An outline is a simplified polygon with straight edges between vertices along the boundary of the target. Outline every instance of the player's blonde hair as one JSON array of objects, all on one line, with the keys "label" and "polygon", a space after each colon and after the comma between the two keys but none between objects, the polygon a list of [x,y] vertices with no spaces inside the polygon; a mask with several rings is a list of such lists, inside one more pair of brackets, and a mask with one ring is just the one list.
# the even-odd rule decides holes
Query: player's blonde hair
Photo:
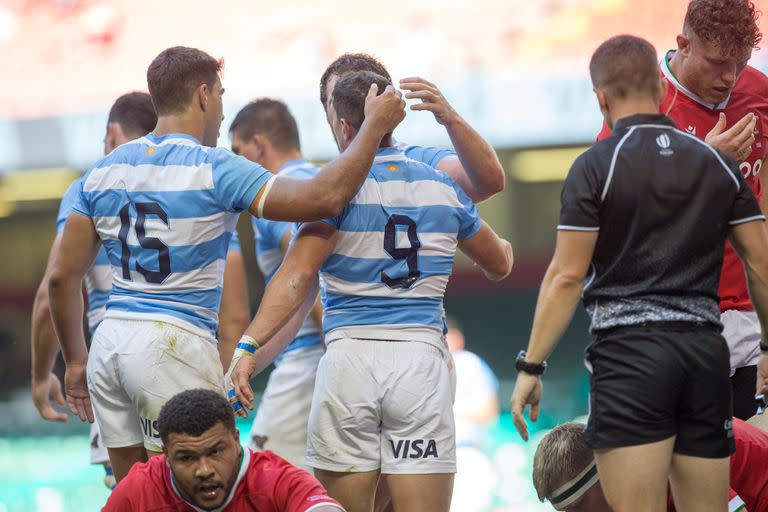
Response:
[{"label": "player's blonde hair", "polygon": [[564,482],[573,478],[585,469],[594,459],[593,453],[583,440],[584,424],[575,422],[570,422],[558,426],[544,436],[537,448],[534,456],[533,473],[533,482],[538,496],[541,501],[552,498],[552,493]]}]

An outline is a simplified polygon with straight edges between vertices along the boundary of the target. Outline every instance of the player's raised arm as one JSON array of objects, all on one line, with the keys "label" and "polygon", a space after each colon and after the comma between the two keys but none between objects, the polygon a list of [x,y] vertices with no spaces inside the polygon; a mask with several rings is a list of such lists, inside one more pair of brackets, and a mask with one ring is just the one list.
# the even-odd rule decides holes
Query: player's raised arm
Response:
[{"label": "player's raised arm", "polygon": [[432,112],[437,122],[444,126],[450,138],[456,154],[443,158],[435,167],[451,176],[475,203],[485,200],[502,191],[505,185],[505,177],[504,170],[492,146],[455,111],[436,85],[420,77],[408,77],[399,81],[401,89],[408,91],[404,96],[408,99],[418,99],[422,102],[410,106],[411,110]]},{"label": "player's raised arm", "polygon": [[404,102],[400,93],[389,85],[382,94],[378,95],[378,88],[374,83],[366,99],[364,122],[351,145],[312,179],[298,180],[278,176],[258,194],[250,209],[252,214],[273,220],[313,221],[336,216],[354,196],[362,185],[370,169],[376,151],[384,135],[391,132],[405,117]]},{"label": "player's raised arm", "polygon": [[510,242],[499,237],[488,224],[483,221],[480,230],[470,238],[459,241],[459,249],[476,263],[483,271],[488,279],[496,281],[503,279],[508,276],[512,269],[513,263],[513,251]]},{"label": "player's raised arm", "polygon": [[[259,309],[237,348],[229,373],[234,389],[234,396],[246,407],[252,410],[253,394],[248,381],[253,374],[262,371],[277,357],[294,338],[301,324],[315,301],[318,288],[318,272],[336,245],[337,233],[334,228],[324,222],[315,222],[301,227],[281,266],[267,287]],[[237,412],[242,416],[247,416],[246,412],[241,409]],[[250,352],[249,357],[245,357],[241,349]],[[294,318],[290,329],[283,329]]]},{"label": "player's raised arm", "polygon": [[88,355],[82,324],[83,313],[82,280],[87,271],[92,265],[100,246],[100,241],[91,219],[77,213],[73,213],[69,215],[62,239],[59,253],[51,273],[49,288],[52,316],[66,365],[65,386],[67,403],[71,411],[83,420],[94,421],[86,382],[86,366]]}]

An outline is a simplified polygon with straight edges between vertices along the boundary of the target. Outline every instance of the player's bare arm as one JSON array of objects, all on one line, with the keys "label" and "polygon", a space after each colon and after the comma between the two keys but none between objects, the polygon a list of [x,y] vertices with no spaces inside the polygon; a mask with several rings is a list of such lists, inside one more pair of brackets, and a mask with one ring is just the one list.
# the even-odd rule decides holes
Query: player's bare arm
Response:
[{"label": "player's bare arm", "polygon": [[755,141],[754,131],[757,119],[755,115],[751,113],[747,114],[730,128],[726,130],[727,122],[726,115],[721,113],[717,123],[713,129],[706,135],[705,141],[722,152],[734,158],[739,162],[742,162],[748,158],[752,150],[752,146]]},{"label": "player's bare arm", "polygon": [[[531,363],[541,363],[551,354],[572,319],[577,307],[594,251],[598,236],[598,232],[558,231],[554,255],[541,285],[525,360]],[[542,388],[540,377],[520,372],[511,399],[511,404],[514,424],[523,439],[528,440],[527,427],[523,415],[526,405],[531,405],[530,416],[531,422],[538,419]]]},{"label": "player's bare arm", "polygon": [[60,341],[66,367],[65,382],[66,400],[69,409],[83,420],[94,421],[86,381],[86,368],[88,353],[82,326],[83,311],[82,280],[87,271],[92,265],[100,246],[100,240],[91,219],[75,213],[69,215],[61,241],[60,249],[51,272],[49,288],[52,316],[57,335]]},{"label": "player's bare arm", "polygon": [[49,284],[49,277],[60,246],[60,237],[57,236],[52,245],[44,275],[36,293],[33,305],[31,331],[31,353],[32,365],[31,378],[33,403],[43,419],[50,421],[67,421],[67,415],[54,409],[51,405],[51,401],[62,408],[65,404],[59,379],[52,371],[59,349],[58,341],[51,318],[48,288]]},{"label": "player's bare arm", "polygon": [[[315,301],[310,310],[309,315],[310,316],[320,332],[322,332],[323,309],[320,295],[318,292]],[[292,238],[292,230],[286,230],[280,241],[280,249],[283,256],[287,254]]]},{"label": "player's bare arm", "polygon": [[[730,240],[734,248],[744,264],[750,296],[761,324],[762,338],[764,343],[768,326],[768,236],[762,222],[756,221],[737,225],[732,228],[730,234]],[[764,351],[758,363],[758,373],[756,389],[756,394],[768,394],[768,358]]]},{"label": "player's bare arm", "polygon": [[372,164],[375,153],[384,135],[391,132],[405,117],[404,102],[400,93],[390,86],[381,94],[377,96],[378,87],[373,84],[366,99],[365,108],[365,120],[351,145],[312,179],[300,180],[277,176],[270,187],[264,187],[255,198],[250,208],[252,214],[273,220],[298,221],[313,221],[337,216],[354,196],[362,185]]},{"label": "player's bare arm", "polygon": [[227,368],[230,363],[237,341],[250,322],[250,315],[247,285],[247,278],[244,258],[240,251],[234,250],[227,253],[219,317],[219,352],[223,368]]},{"label": "player's bare arm", "polygon": [[512,269],[513,263],[513,252],[511,244],[498,236],[488,224],[483,221],[481,229],[474,235],[468,239],[459,241],[459,249],[479,266],[488,279],[495,281],[501,280],[508,276]]},{"label": "player's bare arm", "polygon": [[433,113],[437,122],[445,127],[457,155],[444,158],[436,167],[452,177],[475,203],[483,201],[502,191],[505,185],[505,176],[503,168],[492,146],[481,137],[453,108],[436,85],[420,77],[408,77],[400,81],[401,89],[410,91],[404,95],[408,99],[418,99],[422,102],[411,105],[410,109],[414,111],[428,111]]},{"label": "player's bare arm", "polygon": [[[253,374],[262,371],[277,357],[294,338],[309,309],[315,301],[318,287],[318,272],[335,247],[337,236],[337,231],[325,223],[317,222],[302,226],[279,269],[268,285],[258,311],[245,333],[260,348],[250,357],[239,357],[236,353],[230,375],[236,398],[246,407],[253,410],[253,394],[248,381]],[[243,408],[237,411],[242,416],[248,416]],[[284,329],[293,318],[290,329]]]}]

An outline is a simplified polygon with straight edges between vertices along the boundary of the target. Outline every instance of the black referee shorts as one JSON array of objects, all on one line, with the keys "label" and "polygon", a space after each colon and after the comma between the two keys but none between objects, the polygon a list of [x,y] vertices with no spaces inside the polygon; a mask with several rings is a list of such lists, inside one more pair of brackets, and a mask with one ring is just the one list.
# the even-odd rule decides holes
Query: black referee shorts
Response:
[{"label": "black referee shorts", "polygon": [[676,436],[674,451],[679,454],[707,458],[724,458],[732,454],[735,448],[732,427],[732,411],[729,375],[729,348],[715,325],[676,322],[617,328],[600,332],[585,352],[585,363],[590,371],[590,413],[584,441],[594,449],[606,449],[652,443]]}]

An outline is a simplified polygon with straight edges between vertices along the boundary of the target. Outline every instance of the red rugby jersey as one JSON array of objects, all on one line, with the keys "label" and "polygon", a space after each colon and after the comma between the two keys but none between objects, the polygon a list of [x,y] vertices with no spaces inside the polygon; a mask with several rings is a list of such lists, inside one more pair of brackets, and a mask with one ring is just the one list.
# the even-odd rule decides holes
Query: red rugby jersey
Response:
[{"label": "red rugby jersey", "polygon": [[[759,177],[768,147],[768,77],[748,65],[739,77],[729,97],[720,104],[715,105],[705,102],[678,82],[669,65],[669,59],[674,53],[670,51],[662,60],[660,66],[662,74],[668,84],[668,92],[661,104],[660,111],[674,120],[678,128],[703,139],[717,123],[720,112],[725,113],[727,120],[727,130],[748,113],[752,112],[758,117],[755,129],[755,142],[748,158],[740,166],[743,174],[760,204],[762,205],[762,190]],[[730,309],[753,311],[748,293],[743,266],[730,243],[726,242],[724,258],[719,287],[720,307],[722,312]],[[605,138],[610,135],[610,129],[604,124],[598,140]]]},{"label": "red rugby jersey", "polygon": [[[324,488],[312,475],[294,466],[270,451],[256,452],[246,450],[234,487],[224,504],[217,512],[240,512],[247,511],[270,512],[309,512],[322,506],[334,506],[343,512],[343,508],[334,500],[328,496]],[[148,462],[134,465],[127,476],[114,488],[102,512],[126,512],[131,511],[154,512],[198,512],[202,510],[185,501],[177,492],[171,478],[165,455],[151,458]]]},{"label": "red rugby jersey", "polygon": [[[730,460],[730,487],[728,512],[733,512],[744,509],[750,512],[768,511],[768,471],[766,471],[766,461],[768,461],[768,433],[739,419],[733,418],[733,430],[735,438],[736,449]],[[675,510],[670,492],[667,509],[671,512]]]}]

